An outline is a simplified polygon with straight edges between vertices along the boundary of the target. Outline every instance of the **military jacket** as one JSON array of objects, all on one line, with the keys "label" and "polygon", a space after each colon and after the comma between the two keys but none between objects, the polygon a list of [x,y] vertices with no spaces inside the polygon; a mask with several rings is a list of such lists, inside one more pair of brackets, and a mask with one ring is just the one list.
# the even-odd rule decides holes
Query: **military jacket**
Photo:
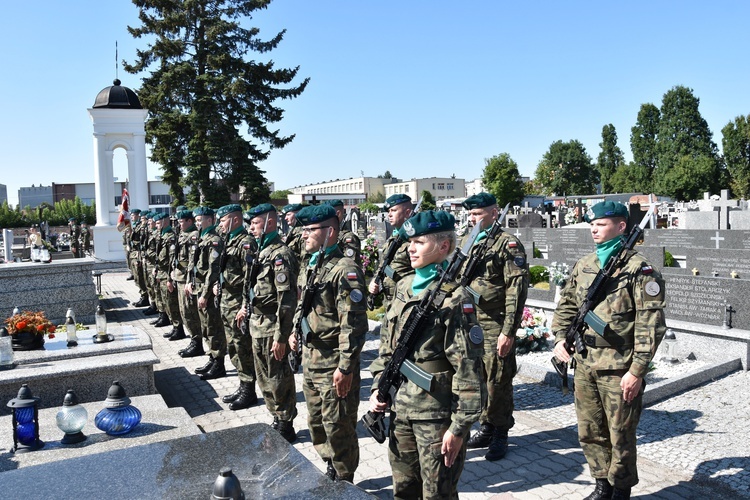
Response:
[{"label": "military jacket", "polygon": [[[409,357],[416,365],[435,376],[435,386],[432,392],[425,391],[407,378],[401,386],[392,407],[401,419],[422,420],[451,419],[449,430],[456,436],[467,436],[471,425],[479,419],[483,406],[488,399],[482,358],[484,353],[482,330],[475,328],[470,335],[471,328],[478,324],[474,305],[470,295],[461,288],[456,288],[443,302],[442,306],[428,317],[424,328],[419,334],[414,352]],[[396,294],[386,315],[386,320],[381,330],[381,341],[378,358],[370,365],[373,376],[372,390],[376,389],[382,372],[391,358],[401,333],[412,310],[437,284],[433,281],[423,293],[414,297],[411,287],[415,275],[408,275],[398,282]]]},{"label": "military jacket", "polygon": [[81,226],[77,225],[71,225],[70,228],[70,232],[71,244],[76,245],[78,246],[81,233]]},{"label": "military jacket", "polygon": [[202,231],[197,246],[196,269],[196,288],[193,290],[194,294],[207,300],[213,298],[213,285],[219,281],[220,269],[220,257],[223,250],[224,240],[217,234],[215,225],[203,230]]},{"label": "military jacket", "polygon": [[308,348],[304,350],[303,364],[308,370],[334,370],[338,367],[345,372],[358,368],[360,355],[368,328],[366,301],[367,288],[361,268],[351,259],[344,256],[340,248],[336,248],[324,257],[325,261],[316,279],[312,308],[307,318],[313,333]]},{"label": "military jacket", "polygon": [[258,270],[254,285],[246,281],[248,292],[244,295],[251,312],[250,321],[252,338],[273,337],[276,342],[286,343],[292,330],[294,315],[297,303],[296,274],[298,267],[297,259],[292,250],[283,243],[281,239],[277,234],[258,254]]},{"label": "military jacket", "polygon": [[153,265],[151,266],[157,265],[157,251],[160,245],[160,232],[156,227],[147,231],[148,236],[146,249],[145,253],[145,257],[149,264]]},{"label": "military jacket", "polygon": [[168,226],[161,230],[161,235],[158,246],[157,262],[158,268],[156,278],[160,280],[164,280],[169,279],[172,266],[173,257],[176,245],[176,238],[171,226]]},{"label": "military jacket", "polygon": [[[395,254],[392,260],[386,269],[386,276],[383,281],[383,292],[387,301],[391,301],[395,293],[397,282],[404,277],[414,273],[408,251],[409,246],[408,242],[402,242]],[[386,249],[394,239],[399,238],[398,234],[388,238],[381,252],[385,252]],[[385,256],[381,254],[381,265]],[[390,274],[394,278],[389,277]]]},{"label": "military jacket", "polygon": [[291,228],[285,239],[285,243],[294,253],[301,264],[303,257],[306,253],[304,240],[302,236],[303,227],[298,225],[292,228]]},{"label": "military jacket", "polygon": [[247,231],[243,226],[241,229],[231,235],[224,248],[225,258],[224,268],[222,273],[223,279],[223,298],[233,303],[242,303],[244,283],[247,270],[247,260],[248,254],[254,253],[257,247],[255,240]]},{"label": "military jacket", "polygon": [[[665,303],[665,283],[660,273],[649,264],[640,254],[631,250],[626,255],[626,261],[606,283],[605,298],[593,310],[607,325],[603,338],[587,327],[583,335],[600,346],[588,346],[585,355],[575,354],[576,362],[585,364],[594,370],[614,370],[627,369],[635,376],[644,377],[648,371],[648,367],[666,330],[664,313]],[[579,260],[572,270],[570,279],[564,288],[552,322],[552,329],[556,334],[556,342],[565,339],[565,331],[576,315],[584,300],[587,292],[601,267],[595,252]]]},{"label": "military jacket", "polygon": [[132,241],[132,237],[133,229],[131,225],[127,225],[122,232],[122,242],[124,249],[126,253],[130,253],[133,248]]},{"label": "military jacket", "polygon": [[[514,338],[522,318],[523,309],[527,296],[529,281],[529,273],[525,250],[521,242],[514,236],[505,232],[500,232],[493,242],[488,242],[489,248],[476,267],[475,276],[469,284],[470,288],[481,297],[477,301],[477,316],[489,343],[493,343],[492,347],[494,351],[499,333]],[[479,251],[482,240],[472,245],[467,262]]]},{"label": "military jacket", "polygon": [[173,278],[180,283],[186,283],[189,278],[189,274],[193,266],[193,261],[197,248],[199,237],[199,231],[194,227],[190,230],[182,231],[177,238],[177,246],[176,265],[173,271]]},{"label": "military jacket", "polygon": [[81,227],[80,232],[80,241],[82,246],[86,246],[90,245],[90,229],[88,228]]},{"label": "military jacket", "polygon": [[339,235],[338,242],[340,248],[345,256],[350,258],[355,261],[356,264],[361,267],[362,263],[361,254],[361,243],[359,237],[350,231],[342,231]]}]

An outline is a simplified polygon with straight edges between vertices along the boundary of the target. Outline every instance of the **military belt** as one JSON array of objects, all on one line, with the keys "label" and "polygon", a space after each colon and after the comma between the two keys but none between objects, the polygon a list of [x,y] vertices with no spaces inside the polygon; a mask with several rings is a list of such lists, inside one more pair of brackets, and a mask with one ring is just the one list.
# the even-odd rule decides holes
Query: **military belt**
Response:
[{"label": "military belt", "polygon": [[586,346],[594,348],[614,348],[619,349],[630,348],[634,347],[632,343],[627,343],[620,337],[612,338],[611,342],[607,340],[603,337],[598,335],[591,335],[585,334],[583,337],[583,341]]},{"label": "military belt", "polygon": [[309,342],[308,347],[312,349],[316,349],[320,350],[322,349],[329,350],[333,350],[339,347],[339,341],[326,342],[318,338],[316,339],[310,339]]},{"label": "military belt", "polygon": [[420,368],[427,372],[432,374],[449,371],[453,371],[453,367],[447,359],[443,358],[442,359],[438,359],[426,361],[414,362],[415,365]]}]

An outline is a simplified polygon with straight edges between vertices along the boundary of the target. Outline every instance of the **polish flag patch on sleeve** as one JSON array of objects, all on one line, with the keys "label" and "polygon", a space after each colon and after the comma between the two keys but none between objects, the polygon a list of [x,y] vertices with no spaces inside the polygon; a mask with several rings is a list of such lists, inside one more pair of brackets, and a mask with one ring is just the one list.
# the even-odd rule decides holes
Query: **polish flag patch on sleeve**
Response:
[{"label": "polish flag patch on sleeve", "polygon": [[510,249],[511,248],[516,248],[517,246],[517,242],[513,241],[510,241],[508,245]]},{"label": "polish flag patch on sleeve", "polygon": [[283,259],[279,257],[275,259],[274,264],[276,266],[281,266],[283,263]]},{"label": "polish flag patch on sleeve", "polygon": [[474,304],[472,303],[465,303],[462,305],[463,313],[466,314],[471,314],[475,312]]},{"label": "polish flag patch on sleeve", "polygon": [[250,243],[247,243],[243,244],[243,249],[245,250],[249,250],[251,248],[251,244]]},{"label": "polish flag patch on sleeve", "polygon": [[653,270],[652,266],[643,266],[641,271],[642,271],[643,274],[652,274]]},{"label": "polish flag patch on sleeve", "polygon": [[348,280],[357,280],[358,277],[356,272],[348,272],[346,277],[347,277]]}]

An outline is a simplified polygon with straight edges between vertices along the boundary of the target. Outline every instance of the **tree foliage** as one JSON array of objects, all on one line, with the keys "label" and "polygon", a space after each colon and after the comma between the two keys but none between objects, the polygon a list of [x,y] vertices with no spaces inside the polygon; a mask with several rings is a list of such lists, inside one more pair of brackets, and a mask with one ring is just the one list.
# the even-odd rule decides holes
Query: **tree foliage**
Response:
[{"label": "tree foliage", "polygon": [[373,203],[366,201],[358,205],[358,207],[361,213],[367,213],[374,214],[379,212],[380,210],[378,206]]},{"label": "tree foliage", "polygon": [[734,122],[729,122],[722,130],[722,144],[724,159],[728,172],[731,177],[731,183],[732,193],[741,197],[746,198],[750,197],[750,115],[746,116],[739,116],[735,118]]},{"label": "tree foliage", "polygon": [[427,190],[423,190],[420,195],[420,198],[422,198],[422,204],[420,209],[421,211],[434,210],[436,209],[436,202],[431,192]]},{"label": "tree foliage", "polygon": [[377,203],[384,203],[386,199],[385,195],[382,191],[378,191],[368,196],[366,201],[374,204]]},{"label": "tree foliage", "polygon": [[633,158],[633,172],[630,172],[630,176],[635,179],[636,184],[631,187],[619,192],[650,192],[652,188],[651,183],[654,171],[657,165],[656,143],[659,129],[660,111],[656,106],[650,103],[642,104],[637,117],[636,123],[631,129],[630,141]]},{"label": "tree foliage", "polygon": [[495,196],[499,206],[504,206],[508,203],[514,204],[519,204],[524,195],[524,187],[523,183],[520,179],[520,175],[517,164],[506,152],[485,160],[485,165],[482,175],[482,182],[486,190]]},{"label": "tree foliage", "polygon": [[651,173],[646,166],[634,162],[630,162],[619,166],[611,178],[611,183],[612,191],[618,193],[633,193],[635,192],[648,193],[652,192]]},{"label": "tree foliage", "polygon": [[152,147],[152,160],[161,165],[163,182],[168,183],[176,204],[186,202],[185,188],[190,187],[187,202],[192,205],[205,204],[217,206],[227,203],[231,192],[239,192],[243,203],[253,205],[267,201],[270,193],[264,173],[259,166],[274,149],[284,148],[295,136],[284,136],[269,126],[282,120],[284,110],[274,105],[277,100],[297,98],[304,90],[309,79],[295,86],[289,84],[296,78],[299,68],[275,69],[273,61],[263,62],[251,58],[250,53],[266,54],[278,46],[284,34],[284,30],[265,42],[259,38],[259,29],[241,27],[254,11],[266,8],[271,0],[132,0],[139,9],[140,27],[127,27],[133,37],[148,39],[147,48],[138,51],[134,64],[124,63],[125,70],[135,74],[151,70],[138,93],[143,106],[150,111],[146,126],[147,138]]},{"label": "tree foliage", "polygon": [[565,143],[559,140],[551,144],[537,168],[534,183],[539,186],[543,194],[574,195],[594,194],[596,190],[596,185],[599,181],[598,173],[593,166],[591,157],[587,153],[583,145],[575,139]]},{"label": "tree foliage", "polygon": [[271,193],[270,196],[271,199],[280,200],[284,200],[288,199],[289,194],[293,193],[289,190],[279,190]]},{"label": "tree foliage", "polygon": [[603,127],[602,132],[602,141],[599,145],[601,149],[596,166],[600,178],[602,193],[609,193],[613,192],[612,177],[618,168],[625,163],[623,151],[617,146],[617,134],[614,125],[608,124]]},{"label": "tree foliage", "polygon": [[63,199],[52,206],[46,203],[35,208],[28,206],[21,210],[20,205],[15,208],[10,207],[6,200],[0,207],[0,228],[26,227],[46,221],[51,226],[66,226],[70,217],[75,217],[80,221],[84,220],[91,225],[96,225],[96,208],[94,203],[87,205],[83,204],[80,198],[76,196],[74,200]]}]

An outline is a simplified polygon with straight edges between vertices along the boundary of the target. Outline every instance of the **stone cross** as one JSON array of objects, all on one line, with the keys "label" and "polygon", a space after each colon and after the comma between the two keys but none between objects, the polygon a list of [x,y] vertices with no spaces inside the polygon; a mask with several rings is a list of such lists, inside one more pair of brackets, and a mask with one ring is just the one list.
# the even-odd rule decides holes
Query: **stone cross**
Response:
[{"label": "stone cross", "polygon": [[715,211],[718,207],[720,213],[719,228],[722,229],[729,229],[729,210],[732,208],[738,207],[738,200],[729,200],[729,190],[725,189],[721,191],[721,195],[719,200],[710,202]]},{"label": "stone cross", "polygon": [[581,198],[577,198],[575,201],[575,205],[577,218],[577,223],[579,223],[583,221],[583,217],[585,214],[587,206],[586,204],[582,202]]},{"label": "stone cross", "polygon": [[529,203],[527,200],[524,204],[523,208],[521,208],[520,213],[525,214],[527,214],[531,212],[533,210],[529,207]]},{"label": "stone cross", "polygon": [[716,245],[716,247],[714,248],[719,249],[720,247],[719,242],[724,240],[725,238],[720,236],[720,235],[719,231],[716,231],[716,235],[715,237],[711,237],[710,239],[715,241]]}]

